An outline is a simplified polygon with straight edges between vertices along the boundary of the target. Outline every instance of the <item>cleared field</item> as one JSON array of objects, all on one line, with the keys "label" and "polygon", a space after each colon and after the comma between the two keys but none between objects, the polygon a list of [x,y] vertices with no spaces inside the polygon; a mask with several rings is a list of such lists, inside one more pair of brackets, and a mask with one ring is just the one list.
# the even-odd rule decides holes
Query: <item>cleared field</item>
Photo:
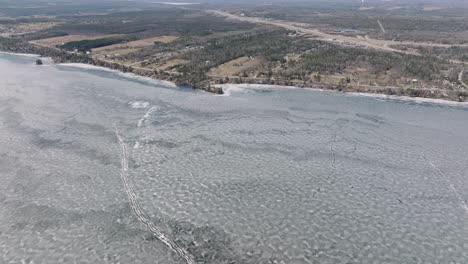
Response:
[{"label": "cleared field", "polygon": [[85,35],[70,35],[58,37],[49,38],[32,41],[34,43],[45,46],[54,47],[58,45],[61,45],[68,42],[86,40],[91,40],[103,38],[108,38],[122,36],[118,34],[112,34],[110,35],[97,35],[93,36]]},{"label": "cleared field", "polygon": [[28,32],[33,31],[43,30],[51,28],[59,24],[58,22],[39,22],[37,23],[22,23],[16,26],[16,29],[22,31]]},{"label": "cleared field", "polygon": [[209,73],[210,75],[233,76],[237,75],[242,72],[248,70],[253,69],[261,63],[260,59],[248,57],[241,57],[236,59],[235,59],[228,62],[220,65],[211,69],[210,69]]},{"label": "cleared field", "polygon": [[145,68],[154,68],[160,70],[164,70],[166,71],[171,69],[172,68],[177,66],[186,64],[190,62],[191,61],[180,59],[174,59],[164,62],[163,64],[157,65],[152,66],[152,65],[145,66]]},{"label": "cleared field", "polygon": [[120,54],[126,54],[126,53],[122,53],[122,50],[129,50],[128,54],[129,53],[136,50],[137,49],[153,45],[156,42],[169,43],[174,41],[179,38],[176,36],[157,36],[159,37],[155,37],[144,39],[138,40],[125,43],[121,43],[113,45],[98,48],[91,50],[94,52],[100,54],[98,53],[108,52],[114,55],[115,55],[117,50]]},{"label": "cleared field", "polygon": [[[8,23],[0,24],[0,32],[15,35],[29,33],[48,29],[53,27],[59,24],[61,24],[57,22],[39,22],[35,23],[26,23],[10,24]],[[15,19],[5,18],[0,17],[0,20],[4,21],[15,21]]]},{"label": "cleared field", "polygon": [[[116,56],[125,55],[138,50],[138,48],[131,48],[121,47],[123,48],[118,48],[111,50],[102,50],[97,52],[95,51],[101,48],[94,49],[92,50],[95,55],[100,55],[104,56],[104,54],[111,56]],[[110,47],[108,46],[106,47],[102,47],[105,48]]]},{"label": "cleared field", "polygon": [[142,47],[154,44],[156,42],[169,43],[174,41],[178,39],[178,37],[176,36],[159,36],[155,37],[133,41],[126,44],[133,47]]}]

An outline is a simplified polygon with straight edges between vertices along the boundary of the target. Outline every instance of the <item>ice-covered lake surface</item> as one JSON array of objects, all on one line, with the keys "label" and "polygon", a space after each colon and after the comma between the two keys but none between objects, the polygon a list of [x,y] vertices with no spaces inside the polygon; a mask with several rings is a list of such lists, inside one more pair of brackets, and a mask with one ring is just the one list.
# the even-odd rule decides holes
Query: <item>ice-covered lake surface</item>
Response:
[{"label": "ice-covered lake surface", "polygon": [[[128,194],[121,178],[122,166],[127,165],[126,176],[140,206],[156,228],[200,263],[468,263],[468,107],[371,98],[299,89],[235,89],[228,97],[170,87],[143,80],[133,80],[113,72],[56,65],[34,66],[34,58],[1,54],[0,59],[0,263],[187,263],[184,259],[172,251],[151,232],[130,206]],[[117,128],[124,145],[114,134]],[[122,162],[122,145],[126,151]]]}]

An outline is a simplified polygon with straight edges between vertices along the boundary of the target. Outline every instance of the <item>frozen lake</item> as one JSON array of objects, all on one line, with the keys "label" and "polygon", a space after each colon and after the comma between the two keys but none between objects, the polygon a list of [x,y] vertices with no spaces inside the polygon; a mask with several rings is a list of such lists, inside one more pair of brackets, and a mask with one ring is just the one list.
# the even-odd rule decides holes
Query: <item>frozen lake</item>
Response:
[{"label": "frozen lake", "polygon": [[468,107],[371,98],[300,89],[234,89],[228,97],[175,88],[163,83],[135,80],[114,72],[60,65],[34,66],[34,58],[0,54],[0,263],[188,263],[184,258],[170,250],[148,226],[155,228],[198,263],[468,263]]}]

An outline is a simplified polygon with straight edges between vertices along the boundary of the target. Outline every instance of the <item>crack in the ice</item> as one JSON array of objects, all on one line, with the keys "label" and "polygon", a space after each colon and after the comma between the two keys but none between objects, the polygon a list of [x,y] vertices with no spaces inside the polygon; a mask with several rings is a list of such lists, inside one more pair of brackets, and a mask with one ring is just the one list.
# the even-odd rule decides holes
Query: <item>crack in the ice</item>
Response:
[{"label": "crack in the ice", "polygon": [[422,154],[423,159],[427,161],[430,166],[436,171],[440,178],[441,178],[446,182],[448,186],[459,201],[462,206],[467,214],[468,214],[468,206],[464,200],[462,196],[457,190],[453,184],[450,180],[448,176],[443,173],[433,162],[429,160],[423,155]]}]

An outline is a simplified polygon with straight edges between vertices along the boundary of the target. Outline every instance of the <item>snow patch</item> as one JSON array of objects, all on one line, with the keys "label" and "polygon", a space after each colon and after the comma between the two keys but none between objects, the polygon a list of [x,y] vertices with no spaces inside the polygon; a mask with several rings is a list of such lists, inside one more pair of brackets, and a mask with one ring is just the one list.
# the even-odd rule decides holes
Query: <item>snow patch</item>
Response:
[{"label": "snow patch", "polygon": [[145,114],[138,122],[137,127],[142,127],[145,121],[150,117],[151,113],[152,113],[160,108],[157,108],[159,107],[154,106],[150,108]]},{"label": "snow patch", "polygon": [[248,93],[253,91],[270,90],[274,91],[274,90],[297,89],[307,90],[314,91],[324,91],[323,89],[315,88],[305,88],[290,86],[269,85],[263,84],[224,84],[220,85],[215,85],[215,87],[219,87],[223,88],[223,90],[224,94],[218,96],[229,96],[233,94],[231,93]]},{"label": "snow patch", "polygon": [[124,73],[120,71],[103,67],[93,65],[78,63],[61,63],[60,66],[71,67],[86,69],[97,70],[111,72],[129,79],[137,80],[146,82],[151,84],[165,87],[170,88],[177,88],[177,85],[175,83],[167,81],[154,79],[149,77],[146,77],[138,75],[131,73]]},{"label": "snow patch", "polygon": [[5,52],[0,51],[0,54],[3,54],[14,55],[26,57],[37,58],[41,57],[40,55],[36,54],[21,53]]},{"label": "snow patch", "polygon": [[138,109],[144,109],[149,107],[149,102],[143,101],[131,101],[127,104],[129,104],[131,108]]},{"label": "snow patch", "polygon": [[138,149],[140,146],[140,142],[138,141],[136,141],[134,145],[133,149]]},{"label": "snow patch", "polygon": [[390,95],[379,94],[363,93],[348,93],[351,95],[373,98],[378,99],[388,100],[392,100],[408,102],[419,103],[417,104],[428,103],[441,105],[460,106],[468,106],[468,102],[459,102],[440,99],[423,98],[419,97],[400,96]]},{"label": "snow patch", "polygon": [[[253,90],[270,90],[293,89],[301,89],[307,91],[323,91],[337,94],[336,93],[340,94],[341,92],[330,90],[308,87],[302,88],[300,87],[286,86],[268,85],[258,84],[224,84],[220,85],[216,85],[216,87],[223,87],[224,94],[218,96],[229,96],[233,93],[247,93]],[[371,98],[389,100],[395,100],[418,103],[429,103],[442,105],[461,106],[468,106],[468,102],[459,102],[440,99],[423,98],[419,97],[400,96],[392,95],[376,94],[366,93],[348,92],[341,94],[346,94],[354,96],[370,97]]]}]

